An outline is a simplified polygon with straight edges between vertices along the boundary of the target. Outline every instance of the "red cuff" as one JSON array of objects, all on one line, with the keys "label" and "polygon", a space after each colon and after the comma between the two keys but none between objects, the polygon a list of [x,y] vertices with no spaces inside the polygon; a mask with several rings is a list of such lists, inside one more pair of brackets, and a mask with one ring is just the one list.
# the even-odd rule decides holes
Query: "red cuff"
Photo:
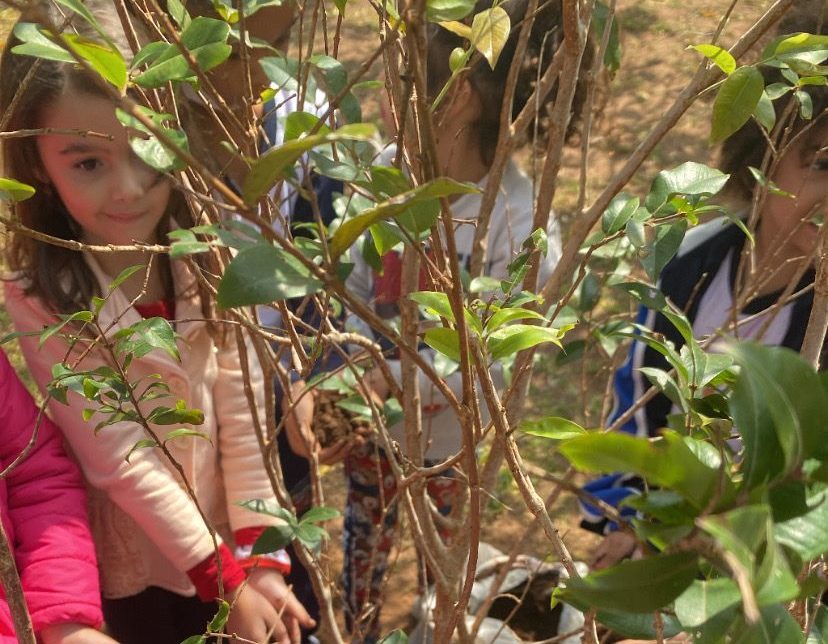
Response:
[{"label": "red cuff", "polygon": [[[218,587],[218,568],[216,556],[213,554],[186,572],[195,587],[199,598],[203,601],[207,602],[215,600],[219,596]],[[222,573],[222,579],[225,592],[233,590],[241,585],[246,577],[245,572],[233,556],[226,544],[220,544],[218,552],[221,559]]]},{"label": "red cuff", "polygon": [[266,529],[263,525],[260,527],[249,527],[240,529],[235,531],[234,534],[235,541],[237,546],[253,546],[258,539]]}]

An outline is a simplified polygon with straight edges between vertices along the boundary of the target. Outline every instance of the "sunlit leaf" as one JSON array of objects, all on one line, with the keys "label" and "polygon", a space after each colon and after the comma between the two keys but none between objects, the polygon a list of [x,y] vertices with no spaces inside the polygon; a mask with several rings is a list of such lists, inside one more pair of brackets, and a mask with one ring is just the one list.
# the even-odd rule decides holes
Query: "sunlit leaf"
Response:
[{"label": "sunlit leaf", "polygon": [[471,45],[484,56],[493,70],[508,39],[511,27],[511,22],[508,14],[502,7],[496,6],[475,15],[472,23],[471,36]]},{"label": "sunlit leaf", "polygon": [[727,77],[718,92],[714,102],[711,133],[710,139],[712,143],[721,142],[740,129],[748,120],[753,113],[762,95],[764,87],[764,81],[761,73],[754,67],[746,66],[737,69]]},{"label": "sunlit leaf", "polygon": [[0,200],[17,202],[26,200],[35,194],[35,188],[26,184],[17,181],[13,179],[0,177]]},{"label": "sunlit leaf", "polygon": [[732,55],[726,50],[718,46],[710,44],[701,44],[690,47],[707,58],[723,71],[727,75],[732,74],[736,69],[737,64]]}]

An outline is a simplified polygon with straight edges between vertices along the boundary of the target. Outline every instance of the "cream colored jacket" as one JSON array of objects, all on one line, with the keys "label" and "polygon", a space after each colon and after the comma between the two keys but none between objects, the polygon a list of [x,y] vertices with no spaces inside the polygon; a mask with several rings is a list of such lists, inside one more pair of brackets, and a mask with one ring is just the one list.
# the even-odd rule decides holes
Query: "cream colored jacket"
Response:
[{"label": "cream colored jacket", "polygon": [[[176,472],[159,449],[137,449],[126,463],[125,456],[137,441],[147,437],[139,425],[123,421],[102,429],[96,437],[93,428],[103,418],[96,414],[88,423],[82,419],[82,409],[92,406],[79,395],[69,392],[68,406],[52,400],[48,411],[62,431],[87,480],[90,490],[90,517],[98,553],[104,597],[119,598],[133,595],[153,584],[187,596],[196,593],[185,572],[208,557],[214,548],[208,531]],[[157,373],[169,387],[171,397],[151,402],[171,406],[179,399],[204,412],[204,424],[194,428],[207,434],[211,439],[181,438],[167,444],[192,485],[200,504],[218,532],[227,539],[238,528],[274,524],[275,519],[240,508],[239,502],[257,498],[276,503],[263,462],[244,390],[239,354],[232,335],[225,349],[216,345],[203,321],[187,321],[177,324],[181,364],[157,350],[133,362],[128,373],[131,382]],[[57,320],[37,298],[24,296],[21,282],[5,282],[6,307],[18,331],[38,331]],[[39,347],[39,337],[21,337],[21,344],[30,372],[42,391],[52,379],[52,367],[66,358],[68,344],[56,335]],[[197,296],[187,297],[195,278],[183,261],[172,262],[178,320],[196,320],[203,317]],[[118,289],[105,302],[99,318],[109,337],[142,318]],[[250,359],[251,378],[259,410],[263,410],[263,380],[257,361]],[[107,363],[103,349],[94,349],[78,368],[92,369]],[[106,294],[110,281],[90,255],[85,257]],[[157,426],[161,437],[179,426]],[[77,349],[67,364],[72,364],[78,355]]]}]

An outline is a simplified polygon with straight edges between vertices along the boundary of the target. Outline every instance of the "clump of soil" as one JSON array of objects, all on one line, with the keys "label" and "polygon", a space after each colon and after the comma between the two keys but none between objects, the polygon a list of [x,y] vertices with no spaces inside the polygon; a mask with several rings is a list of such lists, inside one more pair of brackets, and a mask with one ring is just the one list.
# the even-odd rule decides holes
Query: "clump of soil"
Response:
[{"label": "clump of soil", "polygon": [[322,447],[326,447],[356,434],[368,434],[372,427],[369,421],[353,412],[339,407],[336,403],[345,397],[341,394],[332,390],[316,390],[315,406],[312,426]]}]

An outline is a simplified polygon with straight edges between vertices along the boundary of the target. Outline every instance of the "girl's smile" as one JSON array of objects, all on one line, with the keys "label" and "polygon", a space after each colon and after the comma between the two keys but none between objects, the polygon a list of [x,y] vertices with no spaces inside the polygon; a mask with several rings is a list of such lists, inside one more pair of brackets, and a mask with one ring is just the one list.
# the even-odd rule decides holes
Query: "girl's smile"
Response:
[{"label": "girl's smile", "polygon": [[112,140],[89,136],[43,135],[38,138],[38,150],[48,182],[58,194],[70,215],[81,228],[83,241],[93,244],[131,244],[135,242],[157,243],[157,227],[167,208],[171,187],[165,177],[143,163],[131,150],[126,130],[116,118],[114,105],[107,99],[68,88],[60,97],[43,110],[39,127],[69,129],[107,134]]}]

